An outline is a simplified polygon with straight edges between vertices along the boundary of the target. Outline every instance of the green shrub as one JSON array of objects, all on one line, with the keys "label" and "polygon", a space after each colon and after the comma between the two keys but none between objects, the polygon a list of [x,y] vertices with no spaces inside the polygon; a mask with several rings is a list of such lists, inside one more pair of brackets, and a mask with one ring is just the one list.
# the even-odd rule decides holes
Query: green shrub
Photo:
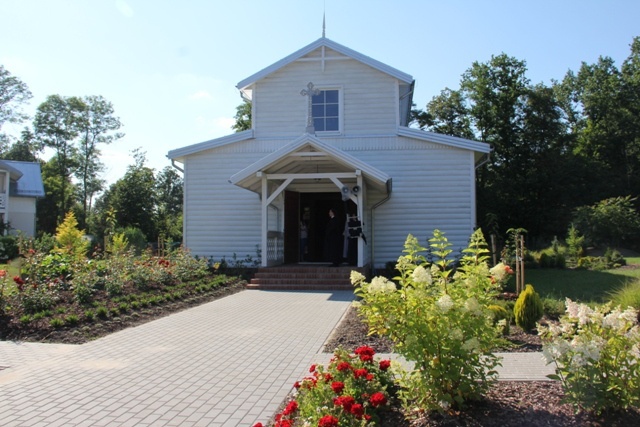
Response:
[{"label": "green shrub", "polygon": [[59,318],[52,318],[49,323],[51,327],[55,328],[59,328],[64,326],[65,322],[63,319]]},{"label": "green shrub", "polygon": [[360,273],[351,272],[351,281],[356,287],[356,294],[363,299],[358,310],[368,325],[370,332],[390,337],[396,349],[406,360],[414,362],[414,370],[402,376],[400,398],[407,409],[445,412],[454,407],[464,407],[467,400],[481,397],[495,378],[498,358],[490,352],[497,347],[499,332],[487,307],[495,301],[501,285],[492,282],[487,262],[489,253],[480,229],[473,234],[454,274],[451,245],[440,230],[435,230],[429,244],[432,262],[427,261],[425,248],[419,245],[417,239],[410,235],[405,242],[404,255],[398,259],[397,268],[401,275],[393,279],[397,284],[383,277],[373,278],[369,284]]},{"label": "green shrub", "polygon": [[536,324],[543,316],[543,305],[539,295],[535,291],[532,285],[527,284],[524,291],[521,293],[516,301],[514,308],[514,313],[515,323],[523,329],[524,331],[529,332],[535,328]]},{"label": "green shrub", "polygon": [[34,288],[30,286],[19,294],[19,300],[23,310],[27,313],[36,313],[48,310],[54,307],[58,299],[57,293],[46,286],[37,286]]},{"label": "green shrub", "polygon": [[74,314],[69,314],[71,315],[66,316],[64,320],[65,324],[72,326],[77,325],[79,322],[79,318],[78,316]]},{"label": "green shrub", "polygon": [[496,304],[488,305],[488,309],[493,313],[493,319],[494,325],[498,325],[502,320],[502,334],[507,336],[510,332],[510,324],[512,316],[511,312],[507,310],[504,306]]},{"label": "green shrub", "polygon": [[614,305],[618,305],[622,307],[632,307],[636,309],[636,310],[640,310],[640,279],[637,279],[634,281],[626,284],[622,287],[616,290],[609,295]]},{"label": "green shrub", "polygon": [[554,298],[546,297],[542,299],[543,309],[544,315],[551,319],[558,319],[564,313],[565,309],[565,305],[563,301]]},{"label": "green shrub", "polygon": [[120,313],[124,314],[128,312],[130,309],[131,308],[129,304],[127,303],[120,303],[117,308],[119,312]]},{"label": "green shrub", "polygon": [[92,310],[86,310],[84,313],[84,317],[87,321],[91,322],[95,319],[96,315],[96,313]]},{"label": "green shrub", "polygon": [[640,236],[640,216],[634,206],[636,199],[628,196],[606,199],[591,206],[584,206],[576,209],[573,222],[577,228],[583,232],[589,244],[598,247],[610,246],[621,247],[626,243],[632,242]]},{"label": "green shrub", "polygon": [[96,310],[96,316],[97,316],[102,319],[106,319],[108,316],[109,310],[104,306],[99,306]]},{"label": "green shrub", "polygon": [[30,323],[31,323],[32,319],[33,321],[32,316],[31,316],[27,314],[20,317],[19,321],[22,325],[26,325]]},{"label": "green shrub", "polygon": [[567,259],[571,267],[577,266],[578,261],[582,256],[584,252],[584,245],[585,237],[581,236],[577,228],[572,224],[571,225],[567,233],[566,243],[568,247],[567,250]]},{"label": "green shrub", "polygon": [[118,231],[118,232],[123,235],[124,239],[128,242],[129,248],[133,249],[134,252],[139,255],[146,250],[148,243],[147,238],[144,234],[143,231],[138,228],[134,227],[127,227]]},{"label": "green shrub", "polygon": [[15,236],[0,236],[0,260],[11,260],[17,257],[19,254],[18,238]]}]

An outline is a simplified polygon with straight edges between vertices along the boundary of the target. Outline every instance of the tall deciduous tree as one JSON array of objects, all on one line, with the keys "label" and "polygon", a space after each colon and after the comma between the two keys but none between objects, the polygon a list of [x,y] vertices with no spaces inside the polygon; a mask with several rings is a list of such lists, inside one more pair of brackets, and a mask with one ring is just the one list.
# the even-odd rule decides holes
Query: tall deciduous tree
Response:
[{"label": "tall deciduous tree", "polygon": [[234,117],[235,122],[232,128],[235,132],[239,132],[251,129],[252,123],[252,103],[248,101],[244,101],[244,102],[236,107],[236,113]]},{"label": "tall deciduous tree", "polygon": [[66,197],[67,189],[70,184],[70,178],[77,165],[77,149],[73,143],[79,134],[81,121],[85,106],[81,99],[76,97],[65,98],[59,95],[51,95],[37,109],[34,126],[36,136],[45,146],[54,150],[54,155],[56,159],[57,173],[59,180],[55,217],[59,223],[70,207]]},{"label": "tall deciduous tree", "polygon": [[426,111],[415,114],[415,118],[420,128],[437,133],[471,139],[475,137],[471,127],[471,117],[465,104],[465,100],[460,92],[446,88],[439,95],[434,97],[427,105]]},{"label": "tall deciduous tree", "polygon": [[173,167],[167,166],[156,175],[156,198],[157,204],[156,208],[157,218],[157,230],[159,234],[166,239],[174,241],[182,241],[182,219],[183,197],[183,179]]},{"label": "tall deciduous tree", "polygon": [[109,144],[123,136],[123,134],[116,132],[121,126],[121,122],[114,115],[114,110],[112,104],[101,96],[88,96],[81,99],[84,105],[79,118],[78,130],[79,136],[78,167],[74,176],[78,177],[83,216],[79,218],[81,226],[85,228],[88,211],[91,207],[92,200],[96,193],[102,190],[105,182],[99,175],[103,170],[103,165],[99,158],[100,154],[98,144]]},{"label": "tall deciduous tree", "polygon": [[[0,65],[0,131],[4,123],[21,123],[29,117],[22,112],[21,108],[32,96],[26,84],[6,70],[4,66]],[[3,149],[9,141],[9,137],[2,132],[0,132],[0,143]]]},{"label": "tall deciduous tree", "polygon": [[156,214],[155,179],[153,169],[146,166],[146,154],[137,148],[133,151],[134,159],[134,164],[129,166],[124,176],[110,187],[108,194],[109,198],[107,205],[115,212],[115,216],[118,226],[139,228],[148,240],[155,239],[157,235],[156,228]]}]

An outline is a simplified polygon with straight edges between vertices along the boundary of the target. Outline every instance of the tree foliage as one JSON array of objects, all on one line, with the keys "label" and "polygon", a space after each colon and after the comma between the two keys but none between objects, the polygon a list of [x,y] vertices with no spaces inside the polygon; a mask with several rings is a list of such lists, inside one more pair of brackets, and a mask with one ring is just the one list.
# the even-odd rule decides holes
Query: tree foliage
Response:
[{"label": "tree foliage", "polygon": [[[21,123],[29,117],[22,112],[21,108],[32,96],[27,85],[18,78],[14,76],[0,64],[0,131],[4,123]],[[8,136],[0,132],[0,142],[6,144],[9,140]]]},{"label": "tree foliage", "polygon": [[485,62],[475,62],[462,74],[459,90],[445,89],[428,103],[425,110],[413,110],[415,124],[426,130],[488,142],[493,149],[488,162],[477,169],[477,215],[483,228],[496,228],[503,232],[509,228],[522,227],[529,230],[530,239],[550,239],[555,235],[563,235],[571,221],[574,209],[609,198],[640,194],[640,37],[636,37],[632,42],[629,56],[619,68],[610,57],[601,57],[593,64],[583,63],[577,72],[569,70],[563,78],[548,85],[531,83],[527,76],[526,62],[502,53]]},{"label": "tree foliage", "polygon": [[248,101],[244,101],[244,102],[236,107],[236,113],[234,117],[235,122],[232,128],[235,132],[239,132],[251,129],[252,125],[252,103]]}]

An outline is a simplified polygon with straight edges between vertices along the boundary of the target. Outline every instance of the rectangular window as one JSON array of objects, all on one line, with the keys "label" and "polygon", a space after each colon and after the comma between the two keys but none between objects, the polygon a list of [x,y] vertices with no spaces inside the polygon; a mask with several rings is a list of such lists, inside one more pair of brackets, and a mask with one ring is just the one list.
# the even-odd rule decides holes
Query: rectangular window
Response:
[{"label": "rectangular window", "polygon": [[339,90],[335,89],[330,90],[321,90],[319,94],[312,97],[312,115],[314,122],[314,127],[316,132],[336,132],[340,131],[340,122],[339,118],[340,110],[340,103]]}]

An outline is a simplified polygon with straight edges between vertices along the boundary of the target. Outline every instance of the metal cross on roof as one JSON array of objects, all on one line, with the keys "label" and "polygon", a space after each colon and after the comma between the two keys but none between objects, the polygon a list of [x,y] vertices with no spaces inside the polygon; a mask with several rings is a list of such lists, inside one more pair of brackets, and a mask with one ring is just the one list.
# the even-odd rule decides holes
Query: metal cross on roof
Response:
[{"label": "metal cross on roof", "polygon": [[315,130],[313,122],[312,109],[312,97],[320,94],[320,90],[314,88],[313,82],[309,82],[306,89],[304,89],[299,93],[303,96],[308,96],[308,111],[307,120],[306,133],[311,134],[315,134]]}]

